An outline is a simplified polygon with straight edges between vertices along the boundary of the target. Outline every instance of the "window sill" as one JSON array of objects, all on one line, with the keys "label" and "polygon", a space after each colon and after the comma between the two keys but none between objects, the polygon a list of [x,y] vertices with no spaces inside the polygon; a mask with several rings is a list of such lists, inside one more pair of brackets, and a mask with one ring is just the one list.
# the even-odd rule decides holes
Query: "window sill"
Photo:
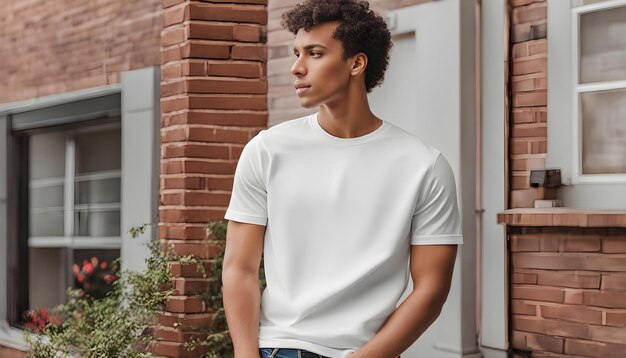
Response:
[{"label": "window sill", "polygon": [[553,226],[582,227],[626,227],[626,211],[620,210],[575,209],[571,208],[559,207],[561,208],[527,208],[511,209],[498,213],[497,218],[497,223],[513,226]]},{"label": "window sill", "polygon": [[22,336],[22,330],[11,327],[6,321],[0,321],[0,346],[2,346],[26,352],[29,350]]}]

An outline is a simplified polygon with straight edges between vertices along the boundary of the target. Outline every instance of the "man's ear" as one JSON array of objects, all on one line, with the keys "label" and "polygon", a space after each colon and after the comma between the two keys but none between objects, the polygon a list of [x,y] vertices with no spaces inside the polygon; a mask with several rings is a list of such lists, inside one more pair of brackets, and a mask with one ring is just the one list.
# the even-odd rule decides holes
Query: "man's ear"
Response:
[{"label": "man's ear", "polygon": [[362,73],[364,73],[367,65],[368,60],[366,55],[363,53],[359,53],[354,56],[353,62],[352,60],[353,65],[352,66],[351,73],[353,76]]}]

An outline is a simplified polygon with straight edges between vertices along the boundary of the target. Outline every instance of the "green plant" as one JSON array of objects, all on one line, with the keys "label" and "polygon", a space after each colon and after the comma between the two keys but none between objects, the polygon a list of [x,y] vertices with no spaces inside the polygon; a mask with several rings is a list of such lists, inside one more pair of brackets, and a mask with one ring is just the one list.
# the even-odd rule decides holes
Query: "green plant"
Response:
[{"label": "green plant", "polygon": [[[80,289],[67,289],[68,303],[54,307],[51,311],[61,320],[60,324],[47,323],[40,332],[25,329],[24,337],[30,349],[29,356],[39,358],[74,356],[81,357],[146,357],[151,355],[144,352],[153,339],[150,328],[157,313],[163,308],[168,296],[174,291],[168,287],[171,282],[167,253],[161,252],[158,239],[152,239],[147,244],[150,254],[146,261],[146,268],[143,272],[121,271],[113,284],[113,289],[102,298],[92,297]],[[147,223],[139,227],[131,229],[130,233],[133,238],[145,232]]]}]

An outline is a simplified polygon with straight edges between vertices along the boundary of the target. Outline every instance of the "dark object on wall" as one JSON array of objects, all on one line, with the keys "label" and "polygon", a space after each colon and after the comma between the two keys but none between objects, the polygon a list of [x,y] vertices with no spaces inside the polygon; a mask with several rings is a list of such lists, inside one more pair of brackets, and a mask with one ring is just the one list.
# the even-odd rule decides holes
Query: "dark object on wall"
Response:
[{"label": "dark object on wall", "polygon": [[551,188],[556,188],[561,186],[561,173],[559,169],[547,169],[545,170],[531,170],[530,179],[530,186],[534,188],[540,187]]}]

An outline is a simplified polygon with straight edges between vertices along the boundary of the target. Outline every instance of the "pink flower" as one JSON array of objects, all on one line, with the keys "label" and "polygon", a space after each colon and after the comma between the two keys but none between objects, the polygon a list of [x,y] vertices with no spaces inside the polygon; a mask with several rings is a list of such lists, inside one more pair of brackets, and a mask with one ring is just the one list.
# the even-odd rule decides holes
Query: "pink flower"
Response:
[{"label": "pink flower", "polygon": [[80,270],[79,266],[77,265],[79,264],[74,263],[72,266],[72,270],[75,277],[79,274]]},{"label": "pink flower", "polygon": [[82,270],[85,274],[90,275],[94,272],[94,264],[93,266],[91,262],[85,262],[87,263],[83,264]]},{"label": "pink flower", "polygon": [[98,266],[98,261],[97,257],[93,256],[95,257],[92,257],[90,261],[91,261],[91,262],[94,267]]},{"label": "pink flower", "polygon": [[101,262],[100,267],[101,270],[105,270],[107,269],[107,265],[106,261],[102,261],[104,262]]},{"label": "pink flower", "polygon": [[76,278],[78,279],[76,280],[80,283],[83,283],[84,279],[84,275],[81,273],[79,273]]},{"label": "pink flower", "polygon": [[116,280],[118,278],[114,275],[110,274],[106,274],[103,278],[106,283],[109,284],[110,284]]}]

